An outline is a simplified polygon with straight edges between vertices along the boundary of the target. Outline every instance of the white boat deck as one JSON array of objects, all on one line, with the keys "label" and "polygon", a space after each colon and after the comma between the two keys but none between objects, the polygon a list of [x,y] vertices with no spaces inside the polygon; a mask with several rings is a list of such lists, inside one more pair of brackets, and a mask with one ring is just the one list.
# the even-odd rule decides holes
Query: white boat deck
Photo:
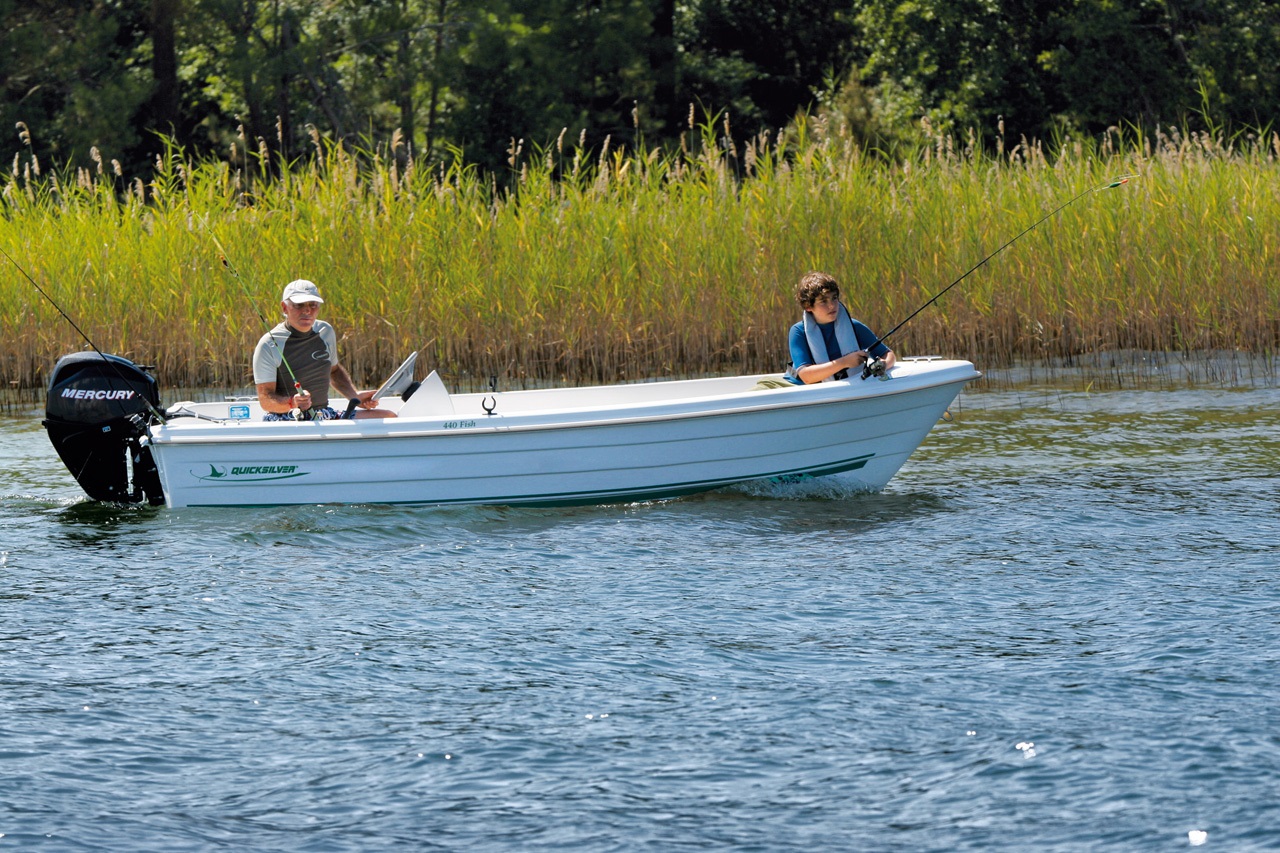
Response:
[{"label": "white boat deck", "polygon": [[[608,410],[621,417],[625,411],[699,401],[717,408],[751,408],[798,405],[831,397],[872,396],[902,392],[920,387],[920,382],[955,381],[956,369],[971,379],[979,376],[970,363],[933,357],[910,357],[899,360],[886,381],[862,379],[769,389],[757,388],[760,379],[781,379],[780,373],[683,380],[639,382],[626,384],[451,394],[433,370],[407,402],[394,395],[379,401],[380,407],[397,413],[401,420],[499,419],[515,415],[536,415],[551,419],[588,411]],[[214,402],[181,401],[167,407],[171,415],[195,415],[193,422],[180,417],[169,423],[175,429],[204,420],[262,423],[263,412],[255,397],[234,397]],[[330,398],[330,405],[342,412],[343,400]],[[375,422],[367,418],[360,423],[368,426]],[[289,426],[289,422],[275,422],[271,425]]]}]

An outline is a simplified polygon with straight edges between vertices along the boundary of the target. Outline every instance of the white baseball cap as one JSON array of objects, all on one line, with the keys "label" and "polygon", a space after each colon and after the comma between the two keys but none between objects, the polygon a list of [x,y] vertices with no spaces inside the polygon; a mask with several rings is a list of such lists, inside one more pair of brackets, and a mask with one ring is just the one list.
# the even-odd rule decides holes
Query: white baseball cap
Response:
[{"label": "white baseball cap", "polygon": [[291,301],[296,304],[311,302],[323,303],[325,301],[320,296],[317,285],[309,280],[299,279],[291,282],[284,287],[282,301]]}]

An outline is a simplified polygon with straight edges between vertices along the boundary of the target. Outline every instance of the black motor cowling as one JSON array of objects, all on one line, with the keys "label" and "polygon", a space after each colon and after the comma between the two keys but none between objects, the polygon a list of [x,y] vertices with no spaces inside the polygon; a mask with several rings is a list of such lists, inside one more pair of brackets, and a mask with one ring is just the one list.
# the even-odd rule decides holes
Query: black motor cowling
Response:
[{"label": "black motor cowling", "polygon": [[158,474],[149,450],[138,442],[159,411],[158,382],[141,367],[122,357],[94,352],[79,352],[62,357],[55,366],[49,384],[44,425],[59,456],[90,498],[101,501],[136,503],[145,499],[154,505],[164,501]]}]

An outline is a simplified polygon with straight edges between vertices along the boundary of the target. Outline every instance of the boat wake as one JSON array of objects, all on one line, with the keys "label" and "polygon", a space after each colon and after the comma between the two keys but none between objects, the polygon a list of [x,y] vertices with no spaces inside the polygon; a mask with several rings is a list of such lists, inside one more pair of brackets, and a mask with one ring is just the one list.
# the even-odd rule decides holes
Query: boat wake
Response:
[{"label": "boat wake", "polygon": [[874,491],[858,480],[837,475],[830,475],[822,477],[790,477],[755,480],[730,486],[726,490],[756,497],[789,500],[841,500],[869,495]]},{"label": "boat wake", "polygon": [[62,509],[87,502],[83,496],[57,497],[27,492],[12,492],[0,494],[0,502],[17,508],[40,509]]}]

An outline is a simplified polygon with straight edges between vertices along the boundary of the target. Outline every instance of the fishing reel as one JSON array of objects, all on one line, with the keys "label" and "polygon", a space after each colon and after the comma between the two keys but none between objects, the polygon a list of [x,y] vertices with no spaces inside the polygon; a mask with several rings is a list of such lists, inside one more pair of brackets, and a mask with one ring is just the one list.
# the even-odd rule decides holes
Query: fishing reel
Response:
[{"label": "fishing reel", "polygon": [[873,376],[883,381],[890,378],[887,373],[888,367],[884,359],[877,357],[871,358],[864,362],[861,378],[865,380]]}]

